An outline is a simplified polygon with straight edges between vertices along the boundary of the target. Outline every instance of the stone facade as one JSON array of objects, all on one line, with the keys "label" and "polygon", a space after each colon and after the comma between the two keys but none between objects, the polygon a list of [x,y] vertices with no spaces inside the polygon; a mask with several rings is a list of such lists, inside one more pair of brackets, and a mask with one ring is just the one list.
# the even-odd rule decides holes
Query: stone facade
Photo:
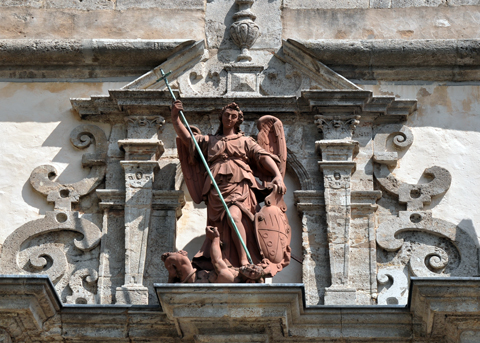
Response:
[{"label": "stone facade", "polygon": [[[1,272],[0,341],[9,342],[66,341],[128,341],[237,342],[316,341],[474,342],[479,336],[477,301],[479,262],[479,159],[474,152],[479,140],[479,44],[473,24],[480,8],[475,1],[291,1],[268,0],[116,1],[3,1],[0,5],[0,112],[2,140],[0,198],[4,213],[0,228],[0,264]],[[242,129],[248,135],[257,136],[256,120],[266,113],[282,120],[287,144],[287,214],[292,230],[292,263],[264,285],[166,285],[168,274],[160,260],[163,252],[183,249],[194,254],[202,244],[206,217],[205,207],[194,204],[184,185],[170,115],[171,98],[161,78],[161,70],[172,71],[168,78],[176,96],[183,101],[188,121],[206,134],[216,131],[219,109],[233,99],[246,114]]]}]

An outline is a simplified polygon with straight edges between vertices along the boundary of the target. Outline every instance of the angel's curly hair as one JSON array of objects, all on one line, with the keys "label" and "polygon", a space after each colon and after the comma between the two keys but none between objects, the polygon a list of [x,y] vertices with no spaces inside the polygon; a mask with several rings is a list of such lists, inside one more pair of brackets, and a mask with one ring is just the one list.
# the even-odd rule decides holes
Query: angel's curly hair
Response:
[{"label": "angel's curly hair", "polygon": [[223,128],[222,117],[224,113],[227,109],[232,109],[238,112],[238,117],[237,122],[235,125],[235,133],[241,133],[242,131],[239,126],[243,123],[244,119],[244,115],[239,106],[234,102],[231,103],[223,107],[221,111],[218,116],[220,122],[219,127],[217,130],[216,135],[223,135]]}]

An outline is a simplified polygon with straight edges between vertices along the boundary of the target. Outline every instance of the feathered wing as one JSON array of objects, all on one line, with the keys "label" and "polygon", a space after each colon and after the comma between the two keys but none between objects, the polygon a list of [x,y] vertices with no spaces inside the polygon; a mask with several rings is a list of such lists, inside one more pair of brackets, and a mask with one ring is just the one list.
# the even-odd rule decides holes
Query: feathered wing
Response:
[{"label": "feathered wing", "polygon": [[[282,122],[274,116],[267,115],[260,118],[257,123],[257,127],[259,131],[257,138],[258,144],[265,150],[275,155],[279,158],[280,162],[277,162],[278,167],[283,177],[285,177],[287,157],[287,149],[284,131]],[[262,168],[258,168],[256,175],[263,181],[271,181],[273,177],[262,171]]]},{"label": "feathered wing", "polygon": [[[202,192],[205,181],[205,176],[206,170],[202,163],[194,157],[194,149],[185,145],[181,139],[178,136],[176,139],[178,153],[181,164],[182,172],[184,176],[184,181],[187,186],[187,188],[193,201],[198,204],[202,202],[203,198]],[[192,126],[192,132],[200,134],[200,130]]]}]

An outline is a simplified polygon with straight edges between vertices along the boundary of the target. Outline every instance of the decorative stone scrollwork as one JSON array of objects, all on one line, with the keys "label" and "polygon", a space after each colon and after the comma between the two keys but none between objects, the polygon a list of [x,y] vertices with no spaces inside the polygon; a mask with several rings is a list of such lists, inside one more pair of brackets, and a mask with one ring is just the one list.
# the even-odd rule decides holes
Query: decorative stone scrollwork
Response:
[{"label": "decorative stone scrollwork", "polygon": [[378,305],[406,305],[408,300],[408,281],[407,277],[402,270],[396,269],[386,268],[378,270],[377,278],[379,285],[386,285],[390,283],[392,284],[383,290],[378,294]]},{"label": "decorative stone scrollwork", "polygon": [[107,140],[104,132],[96,126],[92,125],[81,125],[72,131],[70,138],[72,145],[79,149],[85,149],[95,142],[95,153],[82,155],[82,163],[83,167],[91,167],[89,175],[82,180],[72,184],[61,184],[55,181],[58,174],[56,168],[50,165],[43,165],[35,168],[30,177],[30,182],[34,189],[42,194],[47,196],[47,201],[56,203],[55,208],[64,208],[70,211],[70,204],[73,202],[78,202],[79,198],[93,191],[102,181],[105,175],[106,168],[105,164],[107,145]]},{"label": "decorative stone scrollwork", "polygon": [[449,171],[439,166],[435,166],[425,169],[424,175],[432,179],[429,183],[414,185],[405,183],[397,179],[390,171],[388,166],[395,166],[398,159],[398,153],[387,151],[388,147],[392,147],[397,150],[408,148],[413,142],[413,136],[408,127],[404,126],[392,133],[380,133],[375,137],[374,146],[374,159],[376,163],[374,167],[374,174],[380,186],[389,194],[398,199],[399,204],[406,205],[406,211],[400,211],[398,217],[393,217],[382,222],[378,227],[376,236],[377,244],[387,252],[398,252],[408,243],[402,236],[408,233],[410,241],[407,258],[401,263],[408,263],[411,276],[427,277],[450,276],[473,276],[478,274],[478,241],[472,237],[466,230],[450,222],[437,218],[433,218],[431,210],[425,210],[424,206],[430,204],[433,197],[444,194],[449,189],[452,179]]},{"label": "decorative stone scrollwork", "polygon": [[74,304],[89,304],[96,303],[96,295],[85,288],[84,283],[85,283],[91,287],[94,286],[98,279],[98,273],[95,269],[87,268],[82,268],[73,273],[70,278],[69,285],[73,293],[71,296],[67,296],[67,302]]},{"label": "decorative stone scrollwork", "polygon": [[[89,175],[81,181],[71,184],[61,184],[56,181],[57,171],[53,166],[45,165],[35,168],[30,177],[30,181],[34,189],[47,196],[47,201],[55,203],[54,211],[47,211],[44,218],[29,222],[21,226],[8,236],[3,245],[0,257],[0,270],[5,274],[33,274],[37,273],[49,275],[52,281],[58,287],[57,292],[62,293],[67,283],[59,280],[70,279],[69,284],[75,295],[66,298],[73,301],[80,297],[75,293],[82,294],[83,299],[90,303],[95,303],[94,296],[86,295],[88,291],[81,291],[81,283],[76,282],[75,278],[81,277],[78,271],[71,277],[70,272],[75,269],[77,262],[83,259],[78,255],[89,253],[99,245],[102,233],[98,226],[92,222],[80,216],[79,212],[71,210],[71,203],[79,201],[80,197],[89,194],[102,182],[105,174],[105,168],[107,141],[104,132],[98,127],[91,125],[81,125],[72,131],[70,138],[72,144],[79,149],[84,149],[95,143],[95,153],[83,154],[82,163],[84,167],[91,167]],[[67,247],[64,242],[57,242],[52,234],[59,234],[67,231],[80,234],[70,243],[71,247]],[[94,282],[98,277],[96,271],[90,272],[90,282]],[[27,260],[26,264],[19,265],[19,260]],[[73,258],[69,249],[75,249]],[[25,258],[19,259],[19,255]]]},{"label": "decorative stone scrollwork", "polygon": [[250,9],[253,4],[254,4],[255,0],[235,0],[239,7],[239,11],[235,13],[233,17],[235,21],[230,27],[230,31],[231,37],[234,42],[241,50],[241,54],[237,57],[237,61],[243,61],[241,60],[251,61],[252,59],[248,50],[253,46],[260,34],[260,27],[253,21],[257,18]]}]

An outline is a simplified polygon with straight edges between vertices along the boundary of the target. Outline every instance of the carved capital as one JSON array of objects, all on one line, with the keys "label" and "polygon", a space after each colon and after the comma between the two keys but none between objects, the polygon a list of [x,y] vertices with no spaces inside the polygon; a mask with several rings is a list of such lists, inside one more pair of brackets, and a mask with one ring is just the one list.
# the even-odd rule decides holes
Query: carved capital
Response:
[{"label": "carved capital", "polygon": [[127,116],[129,117],[125,117],[125,120],[129,126],[136,127],[134,126],[143,127],[148,127],[148,128],[152,127],[159,128],[163,125],[165,121],[163,117],[161,116]]},{"label": "carved capital", "polygon": [[359,123],[360,115],[340,115],[336,116],[324,115],[315,115],[315,123],[319,131],[323,133],[325,140],[347,140],[351,139],[356,127]]},{"label": "carved capital", "polygon": [[158,130],[162,127],[166,120],[161,116],[157,115],[151,116],[126,116],[125,119],[127,126],[127,138],[132,139],[156,139]]}]

